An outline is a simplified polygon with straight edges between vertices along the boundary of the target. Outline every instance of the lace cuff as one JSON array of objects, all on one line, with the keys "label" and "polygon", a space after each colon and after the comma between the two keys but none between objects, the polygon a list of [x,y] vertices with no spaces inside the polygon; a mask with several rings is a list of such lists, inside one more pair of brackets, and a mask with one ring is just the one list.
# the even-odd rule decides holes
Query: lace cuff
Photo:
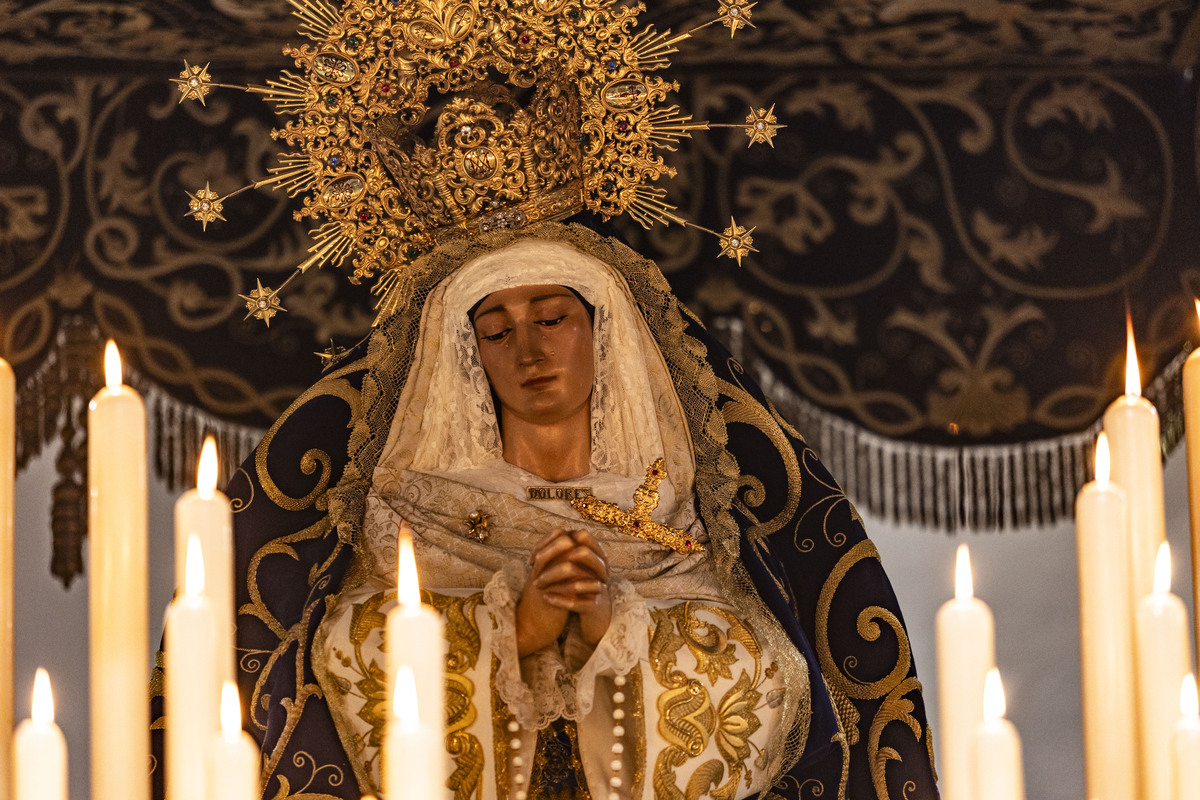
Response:
[{"label": "lace cuff", "polygon": [[[629,581],[617,579],[610,582],[610,593],[613,609],[609,628],[581,667],[570,676],[573,686],[565,687],[566,718],[580,720],[592,712],[597,679],[627,674],[648,654],[648,631],[651,621],[645,601]],[[569,663],[578,660],[588,649],[577,627],[572,627],[564,647]]]},{"label": "lace cuff", "polygon": [[555,719],[567,715],[567,708],[562,685],[566,680],[566,667],[556,647],[552,645],[530,654],[523,659],[518,656],[516,628],[516,605],[526,578],[520,565],[511,564],[494,576],[484,588],[483,597],[492,622],[492,649],[498,663],[495,679],[496,690],[522,728],[531,731],[542,729]]}]

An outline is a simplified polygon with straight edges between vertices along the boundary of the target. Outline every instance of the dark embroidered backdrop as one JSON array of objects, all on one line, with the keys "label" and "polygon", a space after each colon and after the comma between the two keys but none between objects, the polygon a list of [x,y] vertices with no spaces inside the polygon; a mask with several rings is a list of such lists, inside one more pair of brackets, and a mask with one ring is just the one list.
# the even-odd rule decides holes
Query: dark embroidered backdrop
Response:
[{"label": "dark embroidered backdrop", "polygon": [[[720,230],[730,218],[755,227],[755,253],[740,268],[717,258],[714,241],[689,229],[620,227],[635,247],[658,260],[677,291],[748,362],[858,501],[878,512],[948,528],[1044,523],[1069,514],[1074,491],[1086,478],[1094,421],[1123,385],[1124,306],[1130,304],[1143,370],[1164,415],[1166,446],[1178,439],[1176,359],[1197,329],[1190,298],[1200,292],[1196,90],[1189,71],[1200,35],[1193,3],[1144,0],[1101,9],[1064,3],[1000,2],[950,13],[924,0],[881,0],[819,5],[763,0],[755,9],[756,28],[732,42],[713,29],[675,55],[682,105],[704,120],[739,122],[749,106],[773,106],[784,128],[771,148],[747,149],[740,130],[713,131],[680,148],[671,196],[688,218]],[[179,104],[171,79],[187,60],[206,63],[222,83],[261,83],[284,66],[278,45],[297,38],[284,2],[116,3],[8,3],[0,20],[0,349],[22,381],[20,462],[56,438],[63,442],[54,515],[64,581],[77,572],[82,500],[83,404],[99,384],[100,339],[114,336],[152,402],[161,471],[178,484],[191,473],[201,430],[217,430],[231,463],[321,369],[315,351],[356,342],[372,321],[369,295],[332,272],[313,270],[281,295],[287,311],[268,327],[243,319],[242,299],[258,281],[275,286],[302,258],[309,241],[283,194],[250,191],[232,200],[206,233],[185,217],[187,195],[209,182],[222,195],[263,176],[276,151],[268,134],[276,121],[261,100],[221,89],[206,104]],[[704,17],[695,4],[673,0],[651,10],[661,26],[679,30]]]}]

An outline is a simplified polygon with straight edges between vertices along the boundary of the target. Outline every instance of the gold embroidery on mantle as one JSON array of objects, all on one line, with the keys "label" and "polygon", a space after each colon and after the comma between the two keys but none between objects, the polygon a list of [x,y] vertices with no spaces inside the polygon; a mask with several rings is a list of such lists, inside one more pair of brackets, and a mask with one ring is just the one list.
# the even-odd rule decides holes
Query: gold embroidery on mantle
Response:
[{"label": "gold embroidery on mantle", "polygon": [[847,698],[862,700],[885,698],[871,721],[867,745],[872,779],[879,798],[886,800],[890,797],[886,782],[886,764],[890,760],[902,761],[900,753],[892,747],[879,747],[879,741],[885,727],[894,721],[907,724],[918,744],[923,737],[921,725],[913,714],[914,703],[904,695],[920,691],[921,685],[915,677],[908,677],[911,667],[911,648],[906,634],[898,618],[887,609],[873,605],[860,609],[857,619],[857,633],[866,642],[876,642],[883,633],[876,619],[885,621],[897,639],[895,663],[887,675],[875,681],[867,681],[848,672],[853,663],[853,656],[846,657],[844,668],[834,659],[828,635],[828,622],[834,597],[840,585],[852,567],[865,560],[879,558],[878,552],[871,540],[863,540],[846,552],[834,567],[822,588],[817,604],[816,623],[817,636],[816,651],[843,729],[851,741],[857,738],[858,714],[848,715],[848,710],[854,708]]}]

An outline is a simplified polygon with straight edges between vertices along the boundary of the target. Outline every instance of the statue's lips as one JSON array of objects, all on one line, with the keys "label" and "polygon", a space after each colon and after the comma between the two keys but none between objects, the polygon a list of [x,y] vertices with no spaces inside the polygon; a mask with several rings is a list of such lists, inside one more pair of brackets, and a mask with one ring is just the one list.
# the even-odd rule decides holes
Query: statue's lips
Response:
[{"label": "statue's lips", "polygon": [[551,375],[547,376],[541,376],[529,379],[521,383],[521,387],[524,389],[536,389],[546,387],[555,380],[556,376]]}]

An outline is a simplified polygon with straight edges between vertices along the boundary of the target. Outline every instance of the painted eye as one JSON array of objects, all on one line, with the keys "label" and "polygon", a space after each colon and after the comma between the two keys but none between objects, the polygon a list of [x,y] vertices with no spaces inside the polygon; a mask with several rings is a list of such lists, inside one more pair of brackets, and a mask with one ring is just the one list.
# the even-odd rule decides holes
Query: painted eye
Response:
[{"label": "painted eye", "polygon": [[500,340],[509,333],[510,329],[504,329],[494,334],[488,335],[481,335],[480,339],[491,342],[498,341]]},{"label": "painted eye", "polygon": [[536,324],[548,327],[557,325],[564,320],[567,315],[563,315],[556,318],[545,320],[538,320]]}]

